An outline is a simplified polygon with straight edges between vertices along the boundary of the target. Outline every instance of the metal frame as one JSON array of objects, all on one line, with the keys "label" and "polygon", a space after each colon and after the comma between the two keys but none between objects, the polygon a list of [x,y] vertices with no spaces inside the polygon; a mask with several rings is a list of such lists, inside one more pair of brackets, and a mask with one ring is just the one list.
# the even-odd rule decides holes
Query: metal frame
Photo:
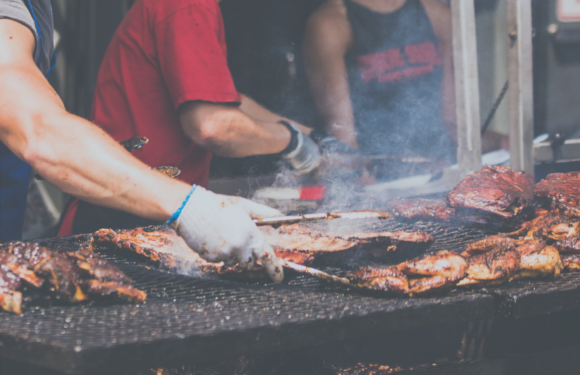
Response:
[{"label": "metal frame", "polygon": [[[481,169],[481,146],[480,123],[479,94],[474,2],[473,0],[451,0],[451,6],[453,37],[453,57],[455,76],[456,108],[458,133],[458,171],[447,173],[446,184],[451,185],[467,175]],[[507,0],[508,26],[510,42],[508,56],[509,92],[509,116],[511,168],[534,175],[533,141],[533,97],[531,0]]]}]

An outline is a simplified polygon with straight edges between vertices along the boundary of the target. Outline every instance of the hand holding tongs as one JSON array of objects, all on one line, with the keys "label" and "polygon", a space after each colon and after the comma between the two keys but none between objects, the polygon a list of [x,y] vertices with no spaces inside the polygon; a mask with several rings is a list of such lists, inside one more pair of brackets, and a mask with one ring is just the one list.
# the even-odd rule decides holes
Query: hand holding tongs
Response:
[{"label": "hand holding tongs", "polygon": [[314,213],[310,214],[286,216],[266,218],[261,218],[253,220],[256,225],[277,225],[288,224],[311,221],[337,219],[356,219],[377,218],[381,219],[390,218],[389,214],[377,211],[369,210],[358,211],[337,213]]}]

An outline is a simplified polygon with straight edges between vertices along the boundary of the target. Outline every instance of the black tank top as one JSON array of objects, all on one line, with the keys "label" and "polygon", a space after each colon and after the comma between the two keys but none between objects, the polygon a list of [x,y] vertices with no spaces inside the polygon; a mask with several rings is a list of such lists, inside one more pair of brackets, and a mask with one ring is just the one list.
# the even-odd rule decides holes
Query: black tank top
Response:
[{"label": "black tank top", "polygon": [[449,151],[449,141],[442,122],[440,109],[441,101],[440,94],[443,75],[442,62],[438,47],[438,41],[425,11],[419,0],[409,0],[399,9],[392,13],[384,14],[375,12],[350,0],[343,0],[348,14],[348,18],[354,34],[354,42],[345,59],[348,75],[358,141],[363,152],[374,154],[417,155],[444,157]]}]

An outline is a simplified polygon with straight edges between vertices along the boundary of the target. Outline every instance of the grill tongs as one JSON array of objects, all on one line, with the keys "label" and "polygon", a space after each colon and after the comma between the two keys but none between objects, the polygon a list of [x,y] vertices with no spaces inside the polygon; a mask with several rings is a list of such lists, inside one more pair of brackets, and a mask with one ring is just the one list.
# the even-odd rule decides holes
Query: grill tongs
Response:
[{"label": "grill tongs", "polygon": [[377,211],[369,210],[361,210],[363,211],[358,211],[335,213],[314,213],[310,214],[286,216],[267,218],[261,218],[253,220],[256,225],[271,225],[275,226],[277,225],[292,224],[302,222],[336,219],[359,219],[376,218],[381,219],[390,218],[389,214]]},{"label": "grill tongs", "polygon": [[284,267],[291,269],[299,273],[304,274],[310,275],[322,280],[354,287],[357,285],[352,284],[349,279],[330,274],[320,270],[302,265],[291,262],[290,261],[282,260]]}]

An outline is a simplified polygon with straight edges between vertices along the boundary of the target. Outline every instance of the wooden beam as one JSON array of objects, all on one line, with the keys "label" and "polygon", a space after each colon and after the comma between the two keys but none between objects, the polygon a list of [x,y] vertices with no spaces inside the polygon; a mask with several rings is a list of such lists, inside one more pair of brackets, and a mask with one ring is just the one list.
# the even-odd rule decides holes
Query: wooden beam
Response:
[{"label": "wooden beam", "polygon": [[509,38],[508,51],[508,66],[509,88],[508,94],[509,108],[510,150],[511,157],[510,162],[511,168],[534,175],[533,142],[534,119],[533,114],[533,83],[532,60],[532,33],[531,0],[507,0],[507,18]]},{"label": "wooden beam", "polygon": [[460,179],[471,173],[481,169],[481,149],[480,118],[478,72],[475,21],[474,0],[451,0],[453,40],[453,56],[455,83],[457,124],[458,128],[458,147],[457,156],[459,169],[456,177]]}]

